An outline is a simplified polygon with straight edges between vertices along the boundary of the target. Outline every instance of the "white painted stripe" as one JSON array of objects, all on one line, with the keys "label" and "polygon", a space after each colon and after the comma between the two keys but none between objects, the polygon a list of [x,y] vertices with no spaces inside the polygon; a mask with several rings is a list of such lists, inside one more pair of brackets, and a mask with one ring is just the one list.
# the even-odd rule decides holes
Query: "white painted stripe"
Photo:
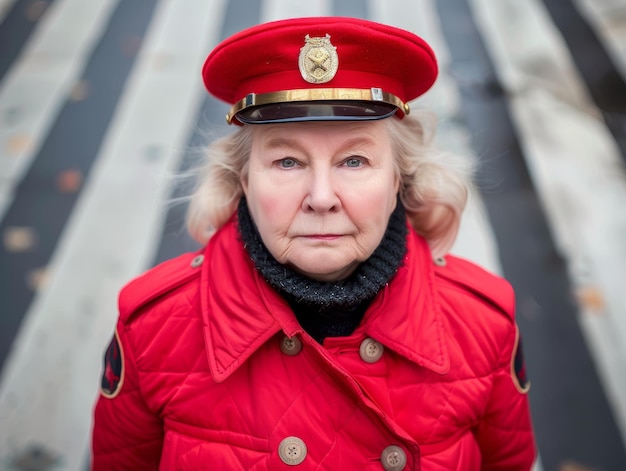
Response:
[{"label": "white painted stripe", "polygon": [[582,15],[590,24],[598,36],[620,72],[623,78],[626,79],[626,2],[623,0],[573,0]]},{"label": "white painted stripe", "polygon": [[264,22],[290,18],[318,16],[325,16],[330,14],[331,8],[330,0],[310,0],[305,2],[289,0],[265,0],[262,4],[261,17],[260,21]]},{"label": "white painted stripe", "polygon": [[[372,19],[412,31],[425,39],[433,48],[438,58],[440,74],[434,87],[424,96],[411,104],[414,112],[420,109],[429,109],[434,111],[440,122],[436,140],[437,144],[442,150],[477,160],[470,146],[470,138],[466,130],[460,126],[454,118],[459,114],[460,98],[457,85],[448,73],[450,60],[450,53],[440,28],[439,20],[433,3],[428,0],[397,0],[393,2],[382,2],[370,0],[368,6],[372,14]],[[496,273],[502,273],[498,258],[498,252],[494,234],[488,222],[481,198],[478,192],[474,192],[471,196],[469,205],[464,215],[460,233],[452,252],[469,259]]]},{"label": "white painted stripe", "polygon": [[0,115],[2,122],[0,129],[0,221],[4,216],[7,205],[12,201],[14,189],[30,166],[57,115],[79,77],[88,58],[107,25],[110,17],[119,0],[56,0],[29,39],[18,60],[11,66],[0,87]]},{"label": "white painted stripe", "polygon": [[2,22],[12,7],[16,0],[0,0],[0,23]]},{"label": "white painted stripe", "polygon": [[5,464],[10,456],[30,444],[39,444],[62,455],[62,469],[78,471],[84,463],[89,446],[92,406],[97,395],[104,349],[112,334],[117,314],[116,297],[122,285],[145,268],[155,251],[165,213],[163,201],[168,195],[164,176],[175,171],[205,93],[198,77],[202,62],[215,41],[223,16],[224,0],[188,0],[182,9],[177,1],[161,0],[158,5],[136,63],[92,171],[51,262],[48,283],[36,298],[28,312],[0,380],[0,462]]},{"label": "white painted stripe", "polygon": [[580,322],[624,438],[626,430],[626,299],[624,293],[626,249],[626,173],[614,140],[587,97],[567,50],[541,3],[536,0],[492,2],[488,0],[472,0],[473,8],[510,99],[510,107],[531,173],[559,248],[567,261],[573,283],[595,301],[580,304]]},{"label": "white painted stripe", "polygon": [[[440,69],[440,75],[434,87],[422,98],[412,105],[434,110],[441,121],[437,142],[442,149],[477,160],[471,148],[470,137],[466,129],[456,123],[454,117],[460,113],[460,95],[457,84],[448,73],[450,62],[450,53],[442,32],[439,19],[433,0],[399,0],[384,4],[375,0],[369,0],[370,11],[374,13],[374,19],[412,31],[424,38],[433,48],[438,58]],[[479,193],[475,191],[471,196],[467,209],[464,215],[458,239],[452,252],[467,258],[492,271],[501,274],[502,270],[499,260],[497,242],[486,215],[486,211]],[[533,471],[543,471],[540,457],[533,467]]]}]

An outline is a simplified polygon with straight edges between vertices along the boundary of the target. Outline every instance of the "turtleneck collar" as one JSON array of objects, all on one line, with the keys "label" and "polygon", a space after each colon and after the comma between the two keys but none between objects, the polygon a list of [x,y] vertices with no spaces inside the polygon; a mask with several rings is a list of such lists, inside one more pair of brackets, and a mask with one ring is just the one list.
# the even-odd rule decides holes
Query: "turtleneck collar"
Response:
[{"label": "turtleneck collar", "polygon": [[325,336],[349,335],[358,325],[366,309],[381,288],[391,280],[401,263],[406,251],[406,241],[407,231],[404,208],[399,201],[389,220],[388,226],[381,242],[369,259],[359,265],[353,274],[346,279],[335,282],[321,282],[306,277],[279,263],[270,253],[263,243],[249,212],[246,200],[242,196],[238,209],[238,227],[245,247],[256,268],[267,282],[271,286],[288,301],[303,328],[320,343]]}]

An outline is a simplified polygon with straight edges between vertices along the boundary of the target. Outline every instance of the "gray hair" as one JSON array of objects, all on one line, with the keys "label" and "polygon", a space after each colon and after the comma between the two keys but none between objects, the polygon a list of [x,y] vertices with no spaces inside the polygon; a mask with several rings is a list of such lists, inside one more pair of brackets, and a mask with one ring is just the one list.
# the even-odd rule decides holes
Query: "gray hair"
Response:
[{"label": "gray hair", "polygon": [[[450,250],[457,236],[462,213],[465,207],[471,185],[471,165],[469,160],[437,149],[433,144],[435,124],[434,118],[423,115],[418,116],[410,115],[401,120],[392,118],[385,119],[394,150],[395,164],[401,183],[400,198],[407,212],[408,219],[416,231],[428,241],[433,257],[443,256]],[[252,144],[252,126],[242,126],[230,135],[217,139],[207,148],[205,164],[198,169],[195,190],[191,196],[187,216],[187,227],[190,235],[204,245],[216,231],[225,224],[235,211],[243,192],[240,181],[246,172]]]}]

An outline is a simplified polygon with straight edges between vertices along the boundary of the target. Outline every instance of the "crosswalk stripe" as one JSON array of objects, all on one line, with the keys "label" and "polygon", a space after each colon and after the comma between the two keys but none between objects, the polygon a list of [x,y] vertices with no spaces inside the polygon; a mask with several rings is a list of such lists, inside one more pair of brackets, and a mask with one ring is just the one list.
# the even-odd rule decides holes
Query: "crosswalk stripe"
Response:
[{"label": "crosswalk stripe", "polygon": [[[556,365],[586,356],[587,348],[581,343],[570,359],[547,347],[580,326],[612,406],[613,416],[623,432],[626,426],[625,363],[626,318],[622,317],[624,272],[626,216],[622,208],[626,193],[620,150],[573,62],[561,35],[539,0],[513,1],[468,0],[472,12],[464,15],[466,1],[406,0],[318,0],[298,3],[291,0],[187,0],[184,10],[168,0],[159,0],[131,75],[122,93],[95,161],[50,262],[45,283],[33,300],[0,374],[0,464],[34,443],[61,456],[62,467],[71,471],[83,468],[87,458],[91,408],[97,392],[102,354],[117,315],[115,300],[120,286],[148,266],[194,246],[183,233],[183,206],[167,209],[163,200],[183,195],[188,188],[180,186],[170,193],[171,174],[190,167],[211,135],[230,131],[222,119],[226,106],[207,96],[197,78],[201,61],[216,41],[252,24],[287,17],[338,14],[366,17],[412,30],[426,38],[437,52],[442,72],[434,89],[412,106],[434,109],[441,121],[436,142],[445,149],[480,161],[487,157],[488,178],[501,178],[501,161],[516,162],[507,155],[494,155],[494,149],[508,149],[492,135],[490,126],[477,128],[467,108],[468,92],[485,93],[485,79],[492,79],[483,60],[492,61],[497,79],[492,81],[494,96],[512,122],[504,139],[519,138],[521,149],[512,152],[531,172],[512,166],[504,170],[512,181],[473,195],[453,252],[471,259],[493,271],[510,275],[512,265],[542,264],[544,255],[519,250],[555,251],[551,239],[569,263],[567,271],[558,264],[539,276],[515,269],[510,279],[520,286],[523,329],[534,329],[530,337],[546,355],[543,383],[554,383],[560,372]],[[14,116],[15,106],[29,105],[18,135],[30,135],[29,146],[17,147],[20,162],[6,163],[7,153],[0,152],[0,222],[3,216],[2,199],[11,204],[15,185],[33,171],[29,159],[34,159],[93,50],[119,0],[94,0],[87,5],[77,0],[55,0],[0,86],[0,116]],[[602,430],[572,430],[582,420],[598,426],[595,395],[588,410],[573,411],[571,420],[545,425],[554,415],[539,408],[538,426],[556,436],[538,434],[552,470],[564,443],[577,443],[581,436],[591,437],[585,451],[593,460],[603,444],[591,439]],[[610,1],[574,0],[617,62],[626,60],[615,18],[607,14]],[[572,322],[533,324],[528,295],[541,281],[555,293],[542,291],[537,301],[560,310],[567,302],[567,289],[572,286],[588,299],[576,308],[567,306],[553,318],[572,313]],[[461,18],[476,28],[489,48],[489,56],[459,66],[458,43],[450,33],[450,21]],[[39,83],[33,61],[58,49],[66,62],[39,71],[48,75]],[[625,452],[613,437],[599,437],[608,447],[605,465]],[[64,34],[58,29],[72,15],[82,23]],[[9,134],[19,128],[0,127],[0,144],[6,148]],[[512,207],[512,195],[522,187],[528,200]],[[0,13],[8,11],[12,0],[0,0]],[[532,23],[532,35],[519,42],[518,27],[527,34]],[[15,94],[29,86],[27,103]],[[465,31],[462,43],[473,41],[473,33]],[[540,226],[518,229],[522,220]],[[593,365],[584,364],[580,371],[593,373]],[[565,389],[545,389],[542,397]],[[16,244],[29,234],[16,234]],[[519,208],[519,215],[501,214]]]},{"label": "crosswalk stripe", "polygon": [[0,62],[0,80],[2,80],[14,61],[19,55],[22,49],[34,31],[36,31],[41,21],[54,6],[55,0],[43,0],[39,1],[25,0],[17,0],[13,5],[4,12],[4,18],[0,25],[0,43],[1,47]]},{"label": "crosswalk stripe", "polygon": [[14,63],[0,86],[0,116],[6,117],[0,133],[0,220],[2,220],[8,205],[13,197],[14,189],[28,170],[52,124],[64,103],[75,87],[89,57],[119,0],[58,0],[52,7],[45,20],[29,40],[18,60]]},{"label": "crosswalk stripe", "polygon": [[[527,345],[533,346],[526,352],[529,368],[538,382],[531,398],[543,464],[548,469],[556,469],[568,460],[584,463],[586,457],[593,456],[592,464],[601,467],[626,459],[616,423],[594,368],[579,325],[576,319],[577,312],[570,299],[571,286],[567,272],[553,243],[544,211],[538,198],[520,146],[519,134],[510,118],[506,89],[502,90],[484,43],[492,45],[500,39],[485,35],[483,24],[466,21],[475,14],[464,0],[438,4],[441,19],[451,47],[455,52],[456,77],[463,86],[463,99],[468,127],[471,131],[475,147],[483,161],[478,177],[488,182],[503,181],[496,190],[483,191],[491,222],[497,236],[504,273],[516,288],[518,296],[518,321]],[[550,398],[565,397],[579,408],[587,407],[594,413],[585,416],[589,427],[579,431],[577,419],[563,403]],[[521,21],[514,2],[500,2],[507,15],[498,19],[504,27],[511,27],[511,18]],[[559,332],[559,346],[544,339],[545,332]],[[595,440],[600,430],[610,435],[601,442]],[[533,35],[537,31],[527,23],[524,34]]]},{"label": "crosswalk stripe", "polygon": [[620,151],[623,160],[626,164],[626,130],[626,78],[620,73],[609,52],[603,45],[602,40],[592,26],[581,13],[575,6],[577,0],[543,0],[546,9],[550,14],[554,23],[559,29],[562,36],[572,53],[572,59],[577,66],[580,76],[584,81],[597,107],[603,114],[606,126],[613,136]]},{"label": "crosswalk stripe", "polygon": [[131,2],[120,2],[111,17],[109,28],[90,57],[81,79],[89,84],[90,92],[84,100],[75,101],[67,100],[26,173],[16,188],[15,195],[0,224],[3,243],[0,249],[0,298],[5,299],[0,324],[0,365],[4,361],[24,314],[36,291],[42,284],[52,252],[63,232],[64,226],[80,194],[84,179],[87,177],[115,108],[120,93],[124,86],[151,15],[155,0],[138,0]]},{"label": "crosswalk stripe", "polygon": [[[453,79],[449,74],[450,53],[439,26],[439,20],[432,0],[421,0],[417,2],[410,0],[393,2],[394,9],[378,7],[374,14],[381,21],[414,31],[424,37],[437,53],[441,72],[435,87],[417,102],[420,107],[434,110],[440,121],[436,144],[447,151],[477,159],[470,145],[470,137],[466,129],[455,118],[460,112],[459,105],[460,95]],[[479,192],[475,191],[471,196],[468,206],[464,214],[460,232],[452,252],[476,262],[495,273],[502,273],[495,236],[487,218],[485,207]],[[542,471],[542,466],[539,458],[533,467],[533,471]]]},{"label": "crosswalk stripe", "polygon": [[[432,0],[397,0],[391,3],[371,2],[372,17],[384,22],[415,32],[425,38],[437,53],[440,70],[436,85],[425,95],[412,104],[415,111],[419,109],[433,110],[440,122],[436,137],[436,145],[447,151],[476,160],[467,131],[455,118],[460,113],[459,106],[460,95],[453,79],[449,74],[450,52],[439,27],[439,21]],[[460,232],[452,252],[476,262],[496,273],[501,273],[501,268],[497,256],[497,243],[487,220],[483,202],[479,192],[473,192],[468,207],[464,215]]]},{"label": "crosswalk stripe", "polygon": [[[165,177],[173,170],[183,144],[182,138],[192,124],[185,116],[193,114],[202,90],[196,76],[203,56],[213,41],[211,33],[216,30],[223,2],[196,0],[187,8],[181,9],[173,2],[161,1],[151,24],[147,42],[125,90],[94,168],[51,262],[48,286],[34,299],[0,380],[0,462],[8,461],[10,455],[32,443],[38,443],[62,455],[64,469],[79,469],[87,450],[92,402],[96,396],[103,346],[111,334],[117,313],[116,296],[122,284],[145,268],[153,249],[158,231]],[[167,112],[155,112],[155,105]],[[51,332],[64,332],[52,337]]]},{"label": "crosswalk stripe", "polygon": [[[622,235],[626,226],[626,213],[622,210],[626,196],[626,174],[623,170],[619,151],[611,135],[603,124],[601,114],[590,101],[565,48],[552,37],[554,33],[538,2],[527,0],[523,7],[513,1],[503,1],[495,5],[485,0],[473,0],[474,8],[497,64],[509,98],[512,115],[520,132],[534,180],[559,247],[568,262],[570,275],[578,294],[593,289],[601,299],[596,303],[580,302],[582,329],[596,357],[596,363],[622,431],[626,431],[626,376],[623,369],[626,364],[626,319],[619,315],[622,310],[623,282],[626,278],[626,240]],[[515,27],[528,31],[528,24],[534,24],[532,36],[521,43]],[[505,24],[504,20],[513,10],[517,21],[515,25]],[[555,90],[544,86],[551,83],[561,84],[563,89]]]},{"label": "crosswalk stripe", "polygon": [[0,25],[4,19],[13,5],[16,1],[17,0],[0,0]]},{"label": "crosswalk stripe", "polygon": [[265,0],[262,4],[259,22],[264,22],[288,18],[315,16],[325,16],[331,14],[332,3],[331,0],[320,0],[308,2],[295,2],[288,0]]},{"label": "crosswalk stripe", "polygon": [[575,4],[583,16],[585,16],[614,62],[619,67],[622,77],[626,79],[626,3],[612,0],[575,0]]},{"label": "crosswalk stripe", "polygon": [[[203,158],[203,149],[212,138],[222,135],[230,130],[224,120],[229,107],[225,104],[210,96],[205,94],[192,126],[177,171],[178,175],[183,175],[191,168],[195,167]],[[174,203],[169,205],[161,230],[160,239],[152,258],[151,266],[173,257],[183,252],[194,250],[198,248],[197,243],[190,238],[184,229],[185,213],[185,204],[175,204],[180,199],[185,200],[189,195],[191,182],[184,177],[180,182],[173,182],[169,200]],[[258,0],[227,0],[221,14],[221,23],[215,27],[216,39],[218,41],[258,22],[262,6],[265,2]],[[198,78],[198,71],[191,73]],[[208,53],[209,47],[203,52]]]}]

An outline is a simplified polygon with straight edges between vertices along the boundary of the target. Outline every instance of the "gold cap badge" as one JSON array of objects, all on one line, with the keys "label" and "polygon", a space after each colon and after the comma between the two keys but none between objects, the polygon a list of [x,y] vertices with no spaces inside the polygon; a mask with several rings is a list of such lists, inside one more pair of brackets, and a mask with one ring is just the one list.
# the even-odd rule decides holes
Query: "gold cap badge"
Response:
[{"label": "gold cap badge", "polygon": [[306,34],[305,41],[305,45],[301,48],[298,62],[300,71],[303,79],[310,83],[326,83],[333,79],[338,69],[338,56],[335,48],[330,41],[330,35],[326,34],[325,37],[311,37]]}]

